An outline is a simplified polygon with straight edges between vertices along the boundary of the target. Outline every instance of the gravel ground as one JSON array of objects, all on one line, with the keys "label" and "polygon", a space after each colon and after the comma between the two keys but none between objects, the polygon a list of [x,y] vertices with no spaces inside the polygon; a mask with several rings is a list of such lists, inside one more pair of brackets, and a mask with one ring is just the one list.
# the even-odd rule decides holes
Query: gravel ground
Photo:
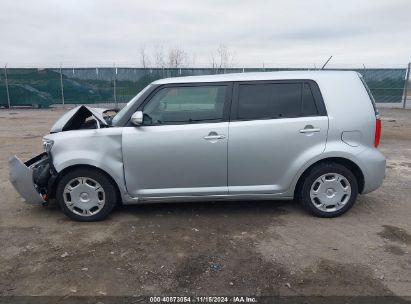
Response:
[{"label": "gravel ground", "polygon": [[25,160],[41,151],[41,138],[64,110],[13,110],[0,110],[0,136],[1,148],[0,171],[0,295],[53,295],[57,296],[84,295],[347,295],[384,295],[411,296],[411,110],[382,110],[383,132],[380,150],[387,156],[387,175],[383,186],[377,191],[359,197],[352,210],[342,217],[331,219],[319,219],[306,214],[297,203],[284,201],[266,202],[193,203],[141,205],[120,207],[106,221],[97,223],[77,223],[66,218],[54,203],[47,207],[23,204],[8,180],[8,158],[15,153]]}]

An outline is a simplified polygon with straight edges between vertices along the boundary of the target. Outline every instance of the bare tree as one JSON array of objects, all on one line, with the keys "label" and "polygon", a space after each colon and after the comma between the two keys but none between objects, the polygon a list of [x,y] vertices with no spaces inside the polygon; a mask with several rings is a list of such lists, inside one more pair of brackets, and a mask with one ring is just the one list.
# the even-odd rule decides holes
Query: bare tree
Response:
[{"label": "bare tree", "polygon": [[211,52],[211,64],[213,69],[217,72],[220,70],[233,67],[235,58],[235,53],[228,48],[229,47],[223,44],[220,44],[216,51]]},{"label": "bare tree", "polygon": [[147,49],[145,44],[143,44],[140,48],[140,63],[142,67],[143,68],[145,69],[149,67],[150,65],[150,61],[149,57],[147,53]]},{"label": "bare tree", "polygon": [[166,66],[165,55],[164,51],[164,47],[161,45],[155,45],[154,47],[153,58],[154,64],[156,68],[159,68],[164,69]]},{"label": "bare tree", "polygon": [[168,52],[168,64],[169,68],[180,68],[184,67],[188,65],[188,55],[183,49],[176,47],[174,48],[170,48]]}]

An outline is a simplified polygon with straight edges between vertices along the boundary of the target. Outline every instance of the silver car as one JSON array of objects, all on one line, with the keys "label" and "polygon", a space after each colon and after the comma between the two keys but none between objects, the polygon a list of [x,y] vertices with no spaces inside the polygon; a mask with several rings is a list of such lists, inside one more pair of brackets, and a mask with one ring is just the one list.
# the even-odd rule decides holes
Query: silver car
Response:
[{"label": "silver car", "polygon": [[106,110],[80,106],[69,111],[58,120],[43,139],[45,152],[24,163],[16,157],[10,159],[10,180],[25,201],[40,204],[55,198],[63,212],[72,219],[80,221],[96,221],[107,217],[117,203],[134,204],[159,201],[164,202],[234,200],[299,200],[308,211],[319,217],[334,217],[342,214],[352,207],[359,193],[366,194],[376,189],[382,184],[385,174],[385,158],[377,149],[381,131],[381,122],[372,96],[359,73],[348,71],[297,71],[287,72],[247,73],[173,78],[155,81],[146,87],[115,115],[106,115]]}]

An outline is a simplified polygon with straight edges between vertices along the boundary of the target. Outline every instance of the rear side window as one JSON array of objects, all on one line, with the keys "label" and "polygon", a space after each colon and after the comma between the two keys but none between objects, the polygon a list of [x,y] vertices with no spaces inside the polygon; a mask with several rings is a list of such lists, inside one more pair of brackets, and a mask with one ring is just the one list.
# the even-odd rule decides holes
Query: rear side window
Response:
[{"label": "rear side window", "polygon": [[320,113],[310,83],[301,81],[293,83],[271,83],[239,84],[238,89],[238,95],[237,118],[241,120],[266,119],[285,118],[308,116],[318,116]]},{"label": "rear side window", "polygon": [[239,86],[239,97],[238,118],[243,119],[278,118],[283,117],[296,117],[300,111],[301,97],[301,84],[248,84]]}]

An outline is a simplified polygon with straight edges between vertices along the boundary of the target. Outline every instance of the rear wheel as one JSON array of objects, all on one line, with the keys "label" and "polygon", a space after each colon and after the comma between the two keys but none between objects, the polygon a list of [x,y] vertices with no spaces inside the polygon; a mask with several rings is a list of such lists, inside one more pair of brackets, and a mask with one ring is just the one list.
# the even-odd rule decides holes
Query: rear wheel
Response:
[{"label": "rear wheel", "polygon": [[358,184],[356,179],[352,172],[346,167],[336,163],[323,163],[311,169],[310,171],[303,181],[300,188],[299,199],[305,208],[311,213],[320,217],[335,217],[344,213],[350,209],[356,200],[358,193]]},{"label": "rear wheel", "polygon": [[82,168],[71,171],[64,175],[57,186],[56,195],[57,200],[63,212],[69,217],[74,220],[88,222],[101,220],[107,217],[113,209],[117,200],[116,193],[116,189],[109,178],[103,173],[96,170]]}]

